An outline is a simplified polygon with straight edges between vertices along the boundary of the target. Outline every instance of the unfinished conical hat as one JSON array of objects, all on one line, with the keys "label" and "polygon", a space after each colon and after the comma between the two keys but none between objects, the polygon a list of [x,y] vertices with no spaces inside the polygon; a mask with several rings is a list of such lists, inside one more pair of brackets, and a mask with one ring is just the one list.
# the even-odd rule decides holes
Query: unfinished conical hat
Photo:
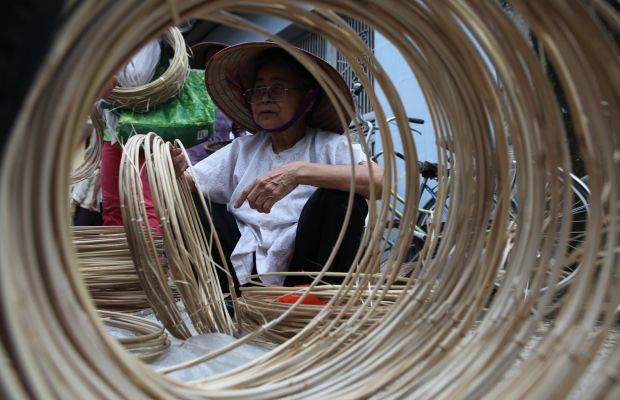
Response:
[{"label": "unfinished conical hat", "polygon": [[[254,133],[262,130],[253,119],[250,108],[243,95],[246,90],[252,87],[255,74],[255,67],[257,58],[264,50],[282,47],[272,42],[249,42],[238,45],[230,46],[216,53],[209,61],[206,67],[205,80],[207,90],[217,106],[237,124],[248,131]],[[334,106],[325,93],[321,93],[307,120],[308,126],[343,134],[344,129]],[[325,61],[309,53],[299,49],[318,65],[330,78],[329,84],[336,88],[345,98],[351,110],[353,110],[353,100],[349,88],[339,73]]]}]

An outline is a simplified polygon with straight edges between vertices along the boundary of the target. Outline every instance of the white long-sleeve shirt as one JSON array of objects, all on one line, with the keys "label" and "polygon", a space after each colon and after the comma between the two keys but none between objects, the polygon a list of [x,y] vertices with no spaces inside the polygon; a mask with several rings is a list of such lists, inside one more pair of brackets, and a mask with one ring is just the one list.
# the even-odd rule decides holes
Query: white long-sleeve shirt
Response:
[{"label": "white long-sleeve shirt", "polygon": [[[250,208],[246,200],[239,209],[234,207],[235,202],[245,188],[251,184],[258,176],[288,163],[296,161],[334,165],[351,164],[351,159],[347,136],[331,132],[308,128],[306,135],[292,147],[279,153],[274,153],[269,132],[261,132],[254,135],[236,138],[233,142],[194,166],[199,186],[203,193],[209,196],[212,202],[226,204],[229,212],[235,216],[241,236],[231,256],[231,260],[240,284],[246,283],[253,270],[253,253],[256,253],[256,269],[259,274],[270,272],[285,272],[293,255],[297,224],[303,208],[308,199],[317,188],[312,186],[300,185],[273,206],[270,213],[264,214]],[[357,164],[367,159],[359,144],[353,144],[353,161]],[[262,277],[263,282],[282,286],[285,277]]]}]

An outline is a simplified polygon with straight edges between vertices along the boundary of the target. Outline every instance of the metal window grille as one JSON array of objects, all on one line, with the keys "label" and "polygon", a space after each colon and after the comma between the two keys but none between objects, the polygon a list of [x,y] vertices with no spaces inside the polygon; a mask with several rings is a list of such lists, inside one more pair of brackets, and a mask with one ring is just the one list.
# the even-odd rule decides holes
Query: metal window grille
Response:
[{"label": "metal window grille", "polygon": [[[374,30],[368,25],[363,22],[354,19],[350,17],[342,17],[360,37],[370,50],[374,52]],[[357,76],[350,64],[350,62],[345,59],[342,54],[338,52],[337,57],[336,69],[344,78],[351,88],[354,81],[358,80]],[[366,91],[372,88],[366,88],[361,94],[359,99],[355,99],[360,112],[362,115],[373,111]],[[372,86],[374,86],[374,80],[368,71],[367,66],[368,60],[358,60],[366,75],[370,80]]]},{"label": "metal window grille", "polygon": [[306,33],[299,39],[293,43],[295,46],[304,50],[329,62],[326,55],[327,42],[325,38],[319,35],[310,33]]},{"label": "metal window grille", "polygon": [[[351,66],[341,53],[336,51],[335,47],[323,37],[314,33],[306,33],[293,42],[294,45],[319,57],[325,60],[333,66],[343,77],[351,89],[357,77]],[[368,25],[360,21],[345,16],[343,18],[361,38],[371,51],[374,51],[374,30]],[[356,100],[356,105],[362,115],[373,111],[366,92],[367,87]],[[360,64],[369,78],[372,86],[374,84],[374,80],[365,67],[367,60],[359,60]]]}]

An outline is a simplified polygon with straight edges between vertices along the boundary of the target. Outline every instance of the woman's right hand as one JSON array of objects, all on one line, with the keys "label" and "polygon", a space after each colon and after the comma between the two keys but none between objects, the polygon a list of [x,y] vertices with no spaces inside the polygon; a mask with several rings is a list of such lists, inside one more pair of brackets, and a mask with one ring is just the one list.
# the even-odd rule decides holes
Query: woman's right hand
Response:
[{"label": "woman's right hand", "polygon": [[176,176],[179,177],[183,175],[188,166],[185,156],[183,153],[182,149],[178,148],[171,148],[171,151],[170,151]]}]

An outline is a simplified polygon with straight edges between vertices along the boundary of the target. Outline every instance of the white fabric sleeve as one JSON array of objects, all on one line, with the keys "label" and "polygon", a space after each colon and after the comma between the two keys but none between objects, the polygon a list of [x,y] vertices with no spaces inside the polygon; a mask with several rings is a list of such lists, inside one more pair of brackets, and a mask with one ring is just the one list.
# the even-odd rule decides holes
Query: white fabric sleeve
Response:
[{"label": "white fabric sleeve", "polygon": [[[328,156],[328,160],[330,164],[351,164],[351,159],[349,147],[349,141],[346,135],[339,135],[336,140],[332,140],[327,143],[324,150]],[[352,143],[353,158],[353,162],[357,164],[368,161],[368,159],[363,150],[360,144]]]},{"label": "white fabric sleeve", "polygon": [[232,143],[222,148],[193,166],[197,179],[200,190],[215,203],[224,204],[228,203],[236,186],[235,169],[240,147],[234,140]]}]

